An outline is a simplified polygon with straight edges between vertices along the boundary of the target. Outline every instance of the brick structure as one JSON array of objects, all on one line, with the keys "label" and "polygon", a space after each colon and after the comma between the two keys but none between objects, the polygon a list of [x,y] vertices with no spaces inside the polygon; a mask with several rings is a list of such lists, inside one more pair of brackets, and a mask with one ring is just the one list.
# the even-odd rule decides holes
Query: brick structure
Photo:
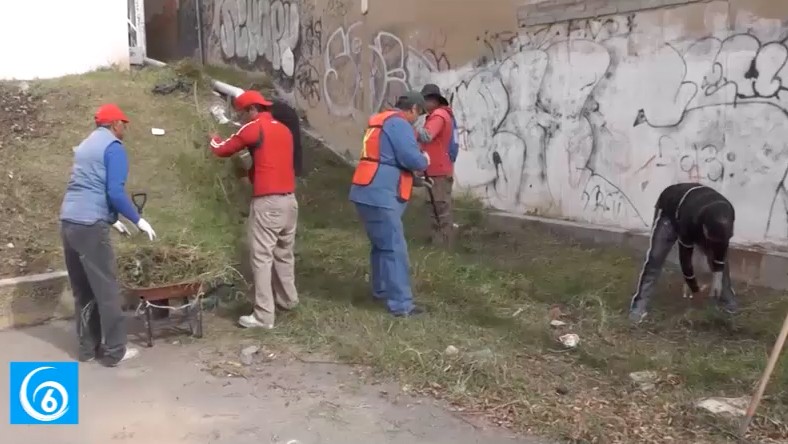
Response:
[{"label": "brick structure", "polygon": [[564,21],[590,18],[608,15],[634,12],[649,9],[703,2],[709,0],[526,0],[518,10],[518,26],[522,28],[537,25],[550,24]]}]

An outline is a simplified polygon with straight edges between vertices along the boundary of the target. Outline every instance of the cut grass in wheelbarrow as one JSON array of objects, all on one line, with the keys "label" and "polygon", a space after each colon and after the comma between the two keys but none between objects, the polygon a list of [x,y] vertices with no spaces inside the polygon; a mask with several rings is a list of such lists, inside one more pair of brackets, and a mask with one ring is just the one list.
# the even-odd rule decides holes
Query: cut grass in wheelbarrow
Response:
[{"label": "cut grass in wheelbarrow", "polygon": [[[197,247],[182,245],[147,244],[149,245],[129,245],[121,249],[118,258],[119,276],[128,302],[134,305],[136,318],[143,317],[147,338],[148,346],[152,346],[153,328],[175,327],[187,323],[191,334],[196,337],[202,337],[202,317],[201,298],[204,293],[215,286],[227,282],[235,271],[229,267],[214,263],[209,255],[201,253]],[[176,316],[169,316],[172,311]]]}]

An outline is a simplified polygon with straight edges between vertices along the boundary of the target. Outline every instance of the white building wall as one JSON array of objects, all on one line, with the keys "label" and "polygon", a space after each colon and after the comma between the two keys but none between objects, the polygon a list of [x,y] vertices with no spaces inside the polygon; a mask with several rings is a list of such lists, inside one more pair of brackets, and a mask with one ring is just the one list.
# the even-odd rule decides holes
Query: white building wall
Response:
[{"label": "white building wall", "polygon": [[122,69],[129,69],[129,59],[127,12],[127,0],[38,0],[10,1],[0,1],[0,80],[46,78],[82,73],[114,65]]}]

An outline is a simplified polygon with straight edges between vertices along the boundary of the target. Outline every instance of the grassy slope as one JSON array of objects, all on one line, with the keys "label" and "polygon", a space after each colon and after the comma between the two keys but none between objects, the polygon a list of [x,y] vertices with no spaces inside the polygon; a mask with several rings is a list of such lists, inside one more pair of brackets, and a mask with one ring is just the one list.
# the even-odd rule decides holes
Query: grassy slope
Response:
[{"label": "grassy slope", "polygon": [[[200,119],[193,95],[180,93],[164,96],[153,95],[150,91],[157,82],[165,81],[172,75],[166,71],[144,70],[127,73],[103,71],[31,84],[31,91],[40,105],[36,127],[40,129],[30,137],[14,141],[0,152],[0,169],[14,172],[13,180],[4,174],[1,178],[3,208],[14,208],[13,216],[0,221],[3,245],[11,241],[19,247],[2,251],[5,266],[0,266],[0,275],[37,272],[62,266],[59,242],[57,214],[71,167],[72,150],[92,129],[92,115],[101,103],[116,102],[132,120],[126,144],[130,162],[129,192],[147,192],[148,198],[145,216],[165,242],[196,244],[213,254],[217,261],[235,258],[243,220],[237,206],[230,206],[230,200],[240,189],[237,181],[229,180],[229,164],[214,162],[204,148],[205,114]],[[164,128],[168,133],[160,137],[151,135],[151,127]],[[118,241],[121,249],[130,242],[142,242],[142,235],[132,240]],[[24,261],[27,265],[19,268],[18,260]],[[210,97],[200,95],[197,103]]]},{"label": "grassy slope", "polygon": [[[486,415],[501,424],[583,442],[718,442],[726,439],[727,422],[702,416],[690,404],[701,395],[740,395],[751,392],[788,304],[775,295],[752,289],[740,289],[747,311],[733,321],[702,308],[686,310],[687,302],[675,297],[680,287],[674,275],[654,305],[655,320],[645,328],[630,332],[622,318],[640,263],[613,249],[583,249],[532,228],[510,235],[485,228],[482,213],[469,202],[458,202],[463,232],[458,250],[449,254],[423,245],[427,209],[416,201],[406,214],[416,298],[430,310],[420,319],[395,320],[370,301],[367,280],[368,244],[346,195],[350,173],[349,168],[312,141],[306,145],[314,169],[299,190],[301,213],[298,243],[298,280],[303,302],[298,312],[282,316],[270,343],[296,343],[311,349],[330,350],[348,361],[369,364],[413,389],[452,400],[468,414]],[[71,159],[70,148],[90,131],[90,114],[101,101],[116,101],[127,110],[134,123],[128,141],[132,170],[129,190],[151,193],[146,215],[165,241],[198,244],[218,261],[235,261],[239,254],[245,198],[238,183],[229,177],[229,163],[210,159],[193,141],[201,141],[206,124],[201,123],[191,95],[153,96],[148,91],[166,73],[148,70],[133,74],[102,72],[34,85],[35,92],[47,95],[43,118],[50,133],[0,152],[0,168],[11,166],[17,171],[8,200],[17,205],[20,223],[5,225],[19,245],[32,246],[31,258],[57,266],[56,214]],[[769,395],[755,428],[758,442],[787,438],[788,366],[782,363],[770,384]],[[548,322],[559,307],[572,331],[580,335],[582,344],[575,351],[562,351]],[[627,380],[628,371],[656,370],[662,379],[653,392],[639,393]],[[169,134],[159,138],[149,135],[151,126],[165,128]],[[443,353],[449,344],[461,350],[455,357]],[[258,332],[229,333],[256,336]]]}]

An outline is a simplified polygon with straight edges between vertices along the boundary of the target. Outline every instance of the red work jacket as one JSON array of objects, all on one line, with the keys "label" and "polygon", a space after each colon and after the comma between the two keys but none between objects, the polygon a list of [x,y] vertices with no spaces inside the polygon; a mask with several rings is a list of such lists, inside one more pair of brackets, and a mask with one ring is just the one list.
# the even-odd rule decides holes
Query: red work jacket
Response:
[{"label": "red work jacket", "polygon": [[249,172],[249,179],[253,186],[253,193],[255,197],[270,195],[294,193],[295,189],[295,174],[293,164],[293,137],[289,129],[266,112],[258,113],[257,118],[241,127],[238,131],[225,141],[215,137],[210,143],[213,153],[220,157],[229,157],[243,149],[249,150],[253,160],[253,165]]},{"label": "red work jacket", "polygon": [[449,106],[441,106],[432,112],[427,116],[424,128],[431,138],[431,142],[422,143],[422,150],[426,152],[430,158],[430,164],[425,173],[431,177],[453,176],[453,166],[449,154],[449,148],[451,140],[453,128],[453,112]]}]

